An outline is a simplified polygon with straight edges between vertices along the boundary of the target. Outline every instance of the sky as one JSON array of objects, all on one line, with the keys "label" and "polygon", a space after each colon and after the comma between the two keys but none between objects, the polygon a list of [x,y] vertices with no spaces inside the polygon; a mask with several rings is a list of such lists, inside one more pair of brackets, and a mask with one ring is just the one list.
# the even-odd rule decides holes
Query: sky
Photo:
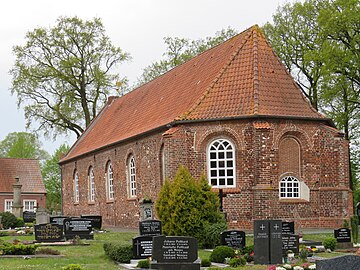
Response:
[{"label": "sky", "polygon": [[[271,20],[278,6],[295,0],[164,0],[104,0],[100,1],[88,0],[63,0],[59,1],[39,0],[12,0],[1,3],[0,30],[0,141],[4,139],[9,133],[26,131],[24,113],[22,107],[18,108],[16,96],[11,96],[11,77],[8,73],[15,61],[15,57],[12,52],[12,47],[16,45],[24,45],[26,33],[38,27],[53,27],[56,23],[56,19],[61,16],[77,16],[84,20],[89,20],[95,17],[101,18],[107,33],[114,45],[129,53],[132,58],[130,62],[120,65],[117,71],[121,76],[127,76],[131,86],[141,74],[143,69],[151,63],[160,59],[165,50],[163,38],[169,36],[196,39],[214,36],[217,31],[230,27],[240,32],[256,24],[260,26]],[[39,137],[44,149],[51,154],[63,143],[71,145],[76,141],[74,136],[62,136],[55,140]]]}]

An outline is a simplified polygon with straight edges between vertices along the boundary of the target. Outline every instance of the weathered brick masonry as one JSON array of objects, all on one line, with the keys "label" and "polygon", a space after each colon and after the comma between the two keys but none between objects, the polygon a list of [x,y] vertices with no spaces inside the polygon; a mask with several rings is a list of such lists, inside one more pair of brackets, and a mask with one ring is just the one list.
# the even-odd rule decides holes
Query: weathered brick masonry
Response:
[{"label": "weathered brick masonry", "polygon": [[136,227],[139,219],[139,201],[149,197],[155,201],[165,178],[172,178],[181,164],[186,166],[196,178],[203,173],[207,175],[215,193],[222,189],[225,196],[222,200],[230,228],[250,229],[255,219],[277,218],[296,222],[298,228],[336,228],[351,217],[353,210],[348,167],[348,143],[330,120],[311,107],[299,88],[269,45],[258,26],[254,26],[223,43],[205,52],[150,82],[121,97],[111,97],[103,109],[61,161],[62,178],[63,211],[65,215],[102,214],[105,226]]}]

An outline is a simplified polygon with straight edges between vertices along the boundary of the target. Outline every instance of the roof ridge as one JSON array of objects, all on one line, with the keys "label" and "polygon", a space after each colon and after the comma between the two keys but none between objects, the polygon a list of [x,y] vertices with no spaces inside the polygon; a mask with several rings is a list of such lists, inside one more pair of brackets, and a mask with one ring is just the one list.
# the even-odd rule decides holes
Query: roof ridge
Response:
[{"label": "roof ridge", "polygon": [[185,120],[201,103],[208,95],[213,88],[214,86],[219,80],[233,61],[238,54],[249,39],[249,38],[252,34],[253,30],[256,26],[256,25],[249,28],[234,37],[238,37],[242,34],[244,34],[249,31],[248,35],[242,40],[241,44],[239,44],[238,48],[234,50],[234,52],[230,57],[228,61],[226,61],[225,65],[221,68],[218,74],[206,89],[204,93],[194,104],[189,110],[178,117],[174,119],[177,120]]},{"label": "roof ridge", "polygon": [[252,31],[253,39],[253,94],[254,106],[254,110],[253,112],[255,115],[259,113],[259,80],[258,54],[258,31]]}]

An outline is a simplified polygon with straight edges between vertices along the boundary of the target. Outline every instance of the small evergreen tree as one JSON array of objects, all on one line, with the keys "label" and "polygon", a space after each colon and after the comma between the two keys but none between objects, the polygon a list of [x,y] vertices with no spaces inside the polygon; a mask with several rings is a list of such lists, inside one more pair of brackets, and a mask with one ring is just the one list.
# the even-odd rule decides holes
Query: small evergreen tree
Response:
[{"label": "small evergreen tree", "polygon": [[197,181],[192,177],[188,170],[181,165],[172,182],[166,181],[160,193],[155,206],[157,213],[162,223],[164,235],[175,235],[199,237],[207,224],[220,222],[222,218],[219,209],[219,202],[216,194],[212,192],[204,175]]}]

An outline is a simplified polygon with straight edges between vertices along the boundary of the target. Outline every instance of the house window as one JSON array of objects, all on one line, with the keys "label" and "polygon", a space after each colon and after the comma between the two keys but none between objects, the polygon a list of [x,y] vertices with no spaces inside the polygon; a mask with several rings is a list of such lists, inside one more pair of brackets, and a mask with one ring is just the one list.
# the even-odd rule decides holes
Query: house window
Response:
[{"label": "house window", "polygon": [[280,182],[279,192],[280,194],[280,198],[292,198],[290,199],[296,198],[300,198],[300,183],[298,179],[292,176],[285,176]]},{"label": "house window", "polygon": [[25,200],[23,201],[24,211],[35,212],[37,211],[35,211],[36,209],[36,205],[37,201],[35,200]]},{"label": "house window", "polygon": [[109,200],[113,200],[114,198],[114,187],[113,174],[113,170],[111,162],[108,162],[106,173],[106,177],[107,191],[107,199]]},{"label": "house window", "polygon": [[12,210],[13,200],[5,200],[5,207],[4,211],[7,212],[13,213],[12,212]]},{"label": "house window", "polygon": [[136,195],[136,171],[135,160],[133,156],[131,156],[129,160],[128,167],[129,173],[128,171],[129,179],[129,193],[130,197],[135,197]]},{"label": "house window", "polygon": [[75,170],[74,177],[74,199],[75,203],[78,203],[79,201],[79,177],[77,172]]},{"label": "house window", "polygon": [[95,179],[94,174],[93,167],[91,167],[90,166],[88,175],[89,189],[89,200],[90,202],[94,202],[95,200]]},{"label": "house window", "polygon": [[217,139],[210,144],[208,148],[207,158],[208,166],[208,174],[209,182],[212,187],[216,187],[220,188],[225,187],[235,187],[235,149],[233,145],[229,140],[223,139]]}]

